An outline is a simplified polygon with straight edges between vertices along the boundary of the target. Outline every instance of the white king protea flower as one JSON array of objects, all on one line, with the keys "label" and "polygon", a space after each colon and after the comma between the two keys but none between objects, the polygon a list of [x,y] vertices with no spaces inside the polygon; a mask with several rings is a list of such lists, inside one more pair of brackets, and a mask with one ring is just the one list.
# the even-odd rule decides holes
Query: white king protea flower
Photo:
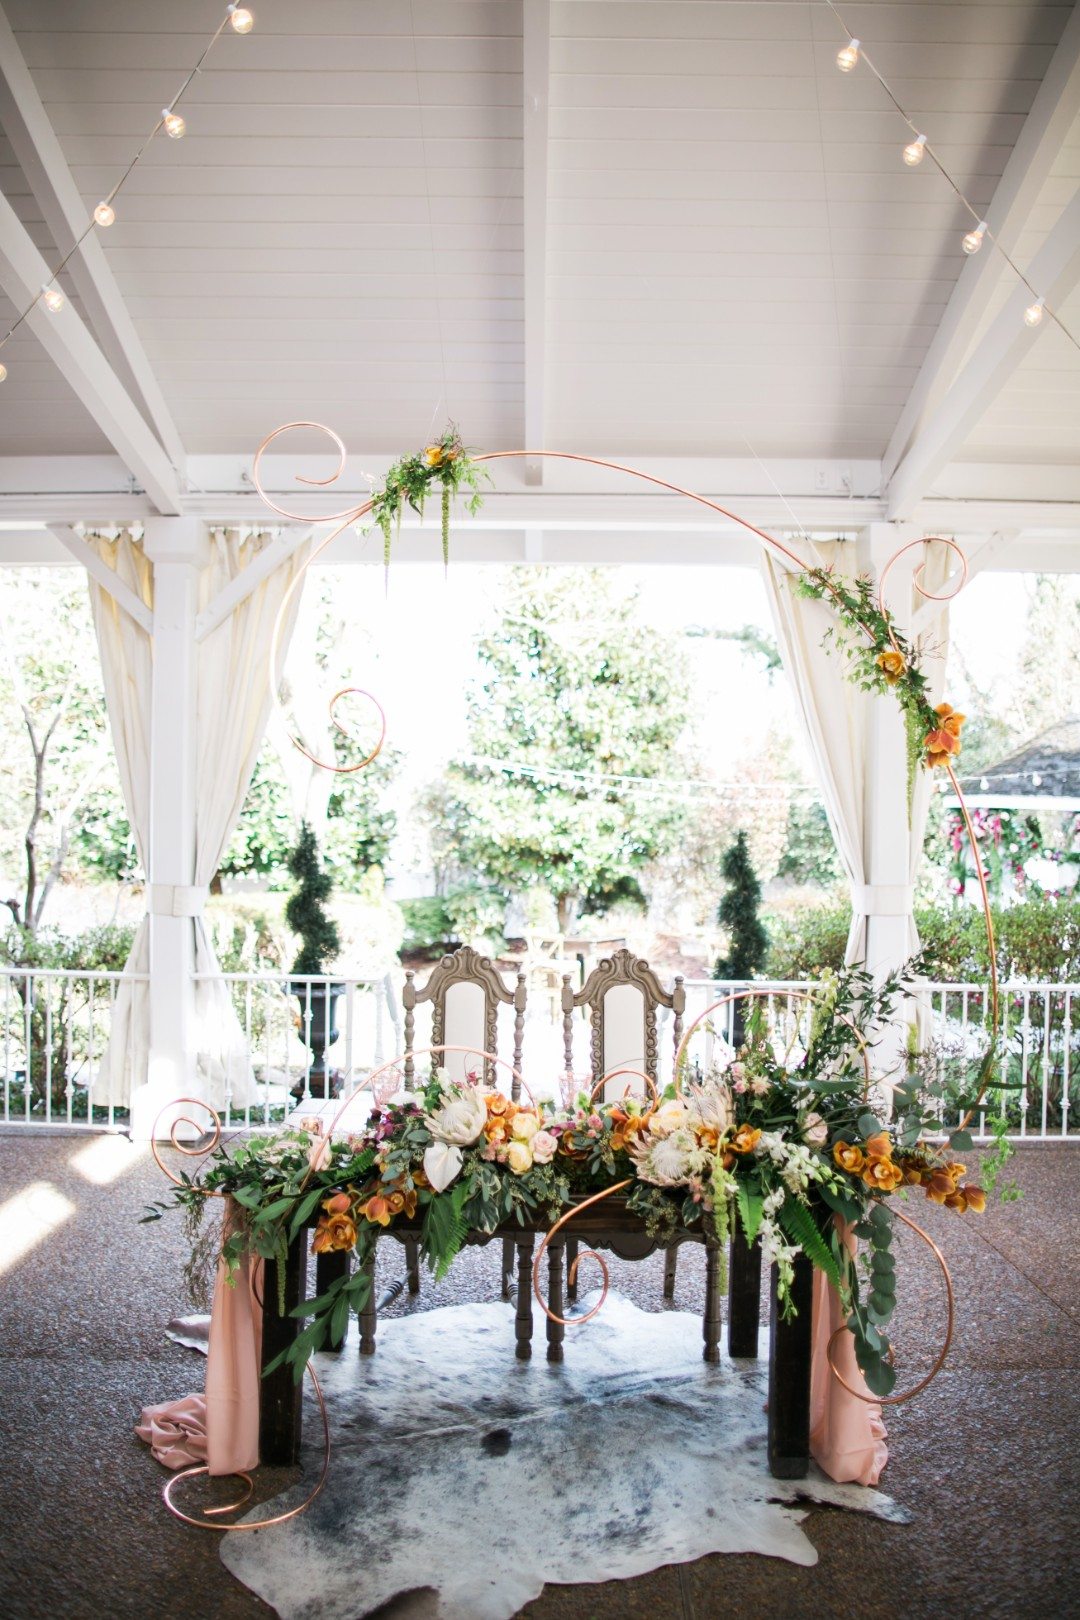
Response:
[{"label": "white king protea flower", "polygon": [[689,1088],[688,1105],[688,1123],[691,1129],[707,1130],[721,1136],[733,1122],[732,1098],[729,1086],[720,1079],[711,1079],[700,1085],[693,1085]]},{"label": "white king protea flower", "polygon": [[483,1095],[477,1087],[462,1084],[446,1091],[438,1108],[424,1117],[424,1123],[435,1141],[460,1146],[469,1146],[476,1142],[483,1133],[487,1118],[487,1110]]},{"label": "white king protea flower", "polygon": [[675,1186],[687,1184],[691,1175],[701,1170],[709,1155],[700,1148],[690,1130],[682,1128],[658,1138],[649,1133],[633,1145],[630,1150],[637,1167],[637,1174],[641,1179],[660,1186]]}]

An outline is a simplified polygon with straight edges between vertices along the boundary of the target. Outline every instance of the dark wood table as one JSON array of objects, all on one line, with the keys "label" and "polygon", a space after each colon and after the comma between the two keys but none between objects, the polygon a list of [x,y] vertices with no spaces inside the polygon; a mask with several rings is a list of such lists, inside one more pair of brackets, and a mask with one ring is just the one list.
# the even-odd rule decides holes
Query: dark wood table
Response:
[{"label": "dark wood table", "polygon": [[[779,1478],[802,1478],[808,1472],[812,1287],[812,1265],[802,1255],[796,1260],[793,1296],[798,1315],[785,1323],[777,1307],[775,1266],[771,1280],[771,1323],[768,1416],[768,1455],[771,1474]],[[569,1226],[580,1248],[606,1249],[625,1259],[643,1259],[659,1248],[692,1241],[706,1247],[706,1300],[703,1315],[704,1359],[720,1360],[719,1241],[699,1228],[681,1228],[667,1244],[647,1236],[641,1217],[625,1209],[625,1201],[616,1196],[581,1212]],[[266,1261],[263,1295],[262,1367],[290,1344],[301,1330],[302,1320],[288,1314],[304,1300],[322,1294],[350,1263],[350,1254],[320,1255],[316,1267],[315,1296],[308,1294],[308,1242],[306,1230],[292,1244],[285,1265],[285,1316],[278,1314],[277,1262]],[[288,1465],[298,1461],[302,1430],[302,1387],[286,1364],[262,1380],[260,1400],[260,1456],[264,1465]],[[728,1353],[733,1357],[757,1359],[761,1272],[760,1245],[749,1247],[739,1233],[731,1242],[729,1270]],[[489,1235],[470,1234],[471,1245],[512,1238],[517,1248],[518,1276],[515,1321],[515,1353],[519,1360],[531,1357],[534,1319],[533,1260],[537,1242],[549,1230],[546,1222],[521,1226],[510,1222]],[[565,1228],[546,1250],[548,1308],[558,1316],[565,1316]],[[377,1311],[373,1286],[366,1307],[359,1314],[360,1354],[375,1354]],[[548,1360],[563,1360],[564,1325],[545,1316]],[[396,1222],[384,1235],[402,1242],[420,1238],[420,1222]]]}]

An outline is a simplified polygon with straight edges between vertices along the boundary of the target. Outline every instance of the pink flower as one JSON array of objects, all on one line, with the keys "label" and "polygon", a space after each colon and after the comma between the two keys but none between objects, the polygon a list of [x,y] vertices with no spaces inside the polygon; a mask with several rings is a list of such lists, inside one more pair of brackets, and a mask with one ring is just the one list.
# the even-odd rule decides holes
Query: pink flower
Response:
[{"label": "pink flower", "polygon": [[733,1082],[733,1089],[736,1094],[744,1094],[748,1089],[748,1085],[745,1079],[739,1078]]},{"label": "pink flower", "polygon": [[553,1133],[545,1129],[540,1129],[534,1134],[531,1144],[534,1163],[543,1165],[550,1162],[558,1148],[558,1140]]}]

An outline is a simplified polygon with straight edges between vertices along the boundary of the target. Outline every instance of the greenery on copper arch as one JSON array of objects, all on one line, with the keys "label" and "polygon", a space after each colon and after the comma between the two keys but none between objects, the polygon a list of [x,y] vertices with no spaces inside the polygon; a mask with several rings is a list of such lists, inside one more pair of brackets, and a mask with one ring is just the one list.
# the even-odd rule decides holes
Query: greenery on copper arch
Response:
[{"label": "greenery on copper arch", "polygon": [[439,486],[441,493],[441,532],[444,565],[448,564],[451,502],[453,496],[464,490],[472,491],[465,509],[474,516],[482,505],[482,486],[491,482],[489,473],[475,463],[463,445],[457,428],[451,423],[438,440],[426,446],[422,452],[401,458],[387,472],[382,489],[373,496],[371,512],[384,538],[384,566],[389,567],[393,537],[399,533],[402,516],[406,505],[423,517],[426,502],[433,486]]}]

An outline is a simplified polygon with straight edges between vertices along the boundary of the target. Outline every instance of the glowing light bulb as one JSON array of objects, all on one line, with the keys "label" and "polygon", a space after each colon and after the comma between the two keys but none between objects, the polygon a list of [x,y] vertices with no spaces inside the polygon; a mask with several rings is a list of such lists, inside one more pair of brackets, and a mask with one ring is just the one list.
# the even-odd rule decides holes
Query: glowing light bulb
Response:
[{"label": "glowing light bulb", "polygon": [[232,29],[237,33],[242,35],[248,33],[252,30],[254,22],[254,15],[248,8],[231,4],[227,8]]},{"label": "glowing light bulb", "polygon": [[0,382],[3,382],[6,378],[8,374],[6,366],[0,361]]},{"label": "glowing light bulb", "polygon": [[1030,328],[1038,327],[1043,320],[1044,308],[1044,299],[1039,299],[1024,310],[1023,321]]},{"label": "glowing light bulb", "polygon": [[185,120],[179,115],[167,109],[162,110],[162,122],[166,133],[170,138],[178,140],[182,138],[186,129]]},{"label": "glowing light bulb", "polygon": [[918,134],[915,140],[904,147],[902,155],[904,163],[910,167],[918,166],[922,161],[925,153],[926,139],[925,134]]},{"label": "glowing light bulb", "polygon": [[859,60],[859,53],[860,41],[856,38],[852,38],[847,46],[841,49],[837,54],[836,65],[841,72],[848,73],[854,70]]},{"label": "glowing light bulb", "polygon": [[963,252],[968,255],[972,255],[978,252],[981,248],[988,223],[984,220],[979,222],[975,229],[965,234],[961,244]]},{"label": "glowing light bulb", "polygon": [[48,309],[53,313],[58,313],[64,308],[65,302],[64,296],[60,290],[54,286],[46,284],[42,289],[42,299]]},{"label": "glowing light bulb", "polygon": [[101,228],[109,228],[114,222],[116,217],[114,209],[108,202],[102,201],[95,207],[94,214],[95,221]]}]

